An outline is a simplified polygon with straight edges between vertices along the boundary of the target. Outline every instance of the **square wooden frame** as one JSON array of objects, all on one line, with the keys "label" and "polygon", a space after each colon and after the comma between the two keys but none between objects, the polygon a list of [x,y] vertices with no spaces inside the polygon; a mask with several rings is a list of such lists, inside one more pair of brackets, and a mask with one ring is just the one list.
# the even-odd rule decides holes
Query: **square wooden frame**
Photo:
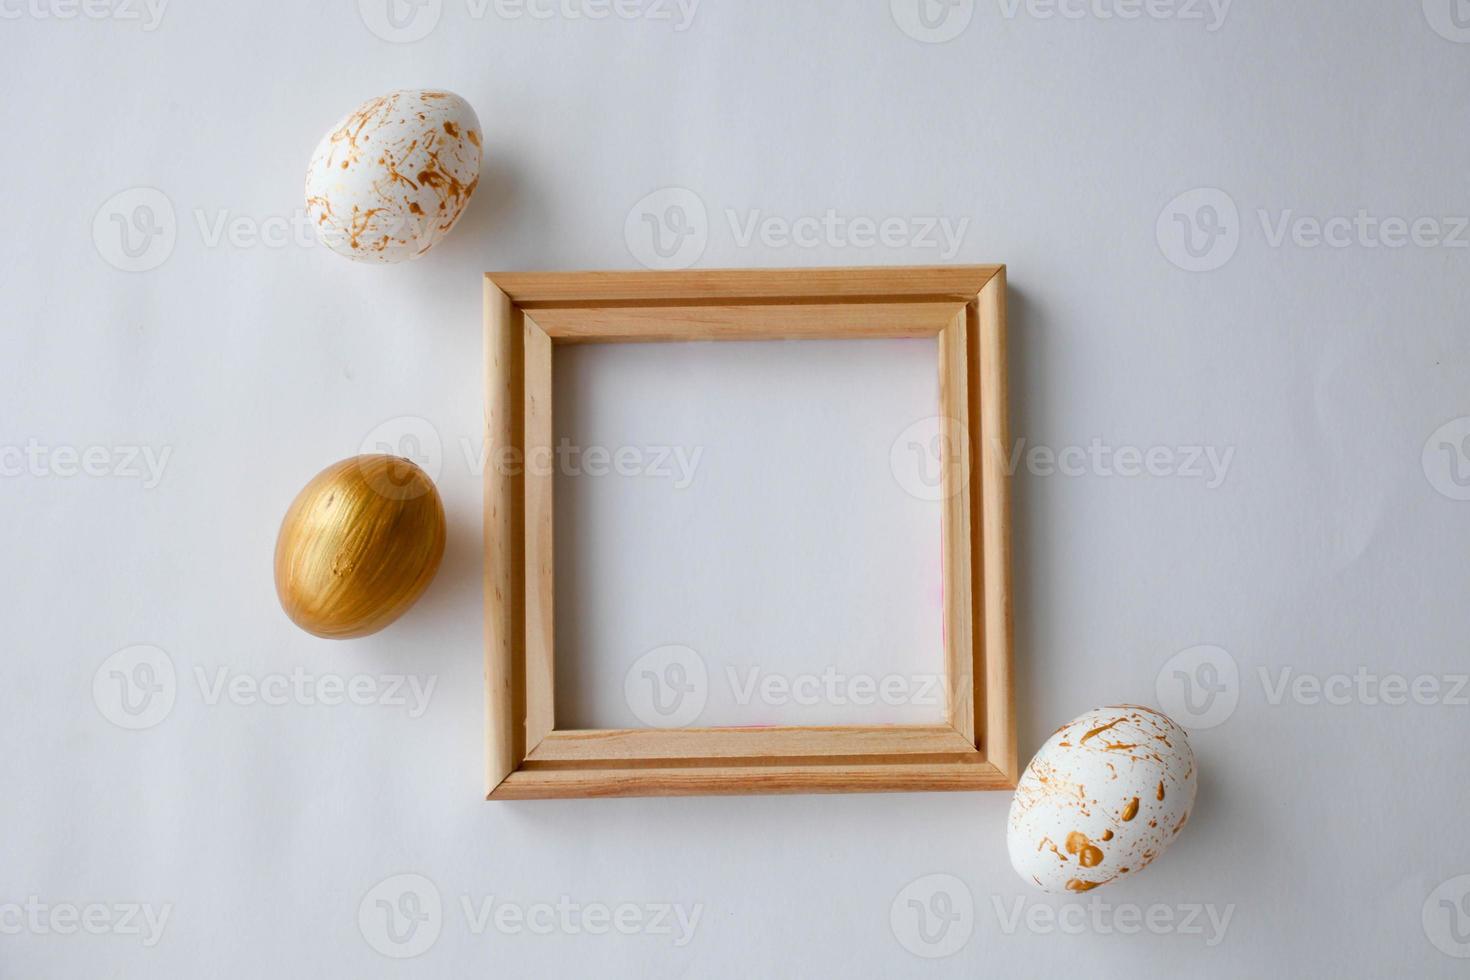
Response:
[{"label": "square wooden frame", "polygon": [[[487,274],[484,281],[488,465],[485,492],[487,799],[657,795],[1003,789],[1015,787],[1018,771],[1013,704],[1008,515],[1004,265],[952,267]],[[493,462],[511,447],[521,460],[552,447],[552,347],[576,342],[867,338],[937,336],[941,424],[948,447],[943,465],[944,621],[948,724],[928,726],[559,730],[554,725],[552,474]]]}]

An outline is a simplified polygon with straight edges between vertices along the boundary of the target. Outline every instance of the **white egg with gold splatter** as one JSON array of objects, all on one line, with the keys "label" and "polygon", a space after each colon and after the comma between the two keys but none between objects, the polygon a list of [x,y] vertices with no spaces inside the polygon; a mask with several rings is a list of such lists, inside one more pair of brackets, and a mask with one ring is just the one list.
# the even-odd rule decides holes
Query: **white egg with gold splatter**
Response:
[{"label": "white egg with gold splatter", "polygon": [[1022,775],[1010,809],[1007,842],[1012,865],[1023,878],[1050,893],[1085,892],[1138,872],[1158,858],[1182,831],[1194,805],[1197,779],[1194,756],[1185,731],[1168,717],[1147,707],[1125,705],[1093,709],[1057,730],[1039,750]]},{"label": "white egg with gold splatter", "polygon": [[445,90],[400,90],[367,101],[342,118],[319,142],[308,166],[305,191],[308,214],[319,240],[337,253],[359,261],[390,263],[416,258],[443,239],[462,216],[478,182],[482,155],[482,133],[476,113],[463,98]]}]

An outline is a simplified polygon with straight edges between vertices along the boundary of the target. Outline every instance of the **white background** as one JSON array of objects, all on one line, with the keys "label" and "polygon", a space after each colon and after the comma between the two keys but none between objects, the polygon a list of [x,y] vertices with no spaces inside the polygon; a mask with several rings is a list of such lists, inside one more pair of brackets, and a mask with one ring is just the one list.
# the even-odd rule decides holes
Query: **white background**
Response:
[{"label": "white background", "polygon": [[[1079,17],[963,0],[927,31],[906,2],[699,3],[692,20],[521,14],[450,0],[401,11],[420,40],[398,42],[373,3],[177,3],[153,24],[143,7],[90,6],[94,20],[56,0],[4,1],[0,37],[4,163],[0,359],[0,581],[5,627],[0,672],[0,976],[329,976],[1290,976],[1463,975],[1470,931],[1466,708],[1447,697],[1470,662],[1465,453],[1470,405],[1469,250],[1438,244],[1470,210],[1470,31],[1456,28],[1450,0],[1237,0],[1220,23],[1207,5],[1155,3],[1131,20],[1127,0],[1069,6]],[[489,269],[636,268],[650,246],[624,230],[677,202],[698,236],[675,258],[708,267],[1006,261],[1010,269],[1014,432],[1024,449],[1202,447],[1233,455],[1221,481],[1193,475],[1182,459],[1135,478],[1089,461],[1063,474],[1023,454],[1015,485],[1017,684],[1023,757],[1064,721],[1097,704],[1141,700],[1197,723],[1198,809],[1175,847],[1146,873],[1081,899],[1034,894],[1009,868],[1004,843],[1008,794],[580,801],[493,805],[481,801],[480,272]],[[310,475],[374,438],[408,439],[437,461],[451,537],[437,582],[405,619],[374,638],[338,645],[305,636],[279,613],[269,572],[277,521]],[[461,226],[426,258],[398,268],[361,267],[294,238],[307,155],[331,122],[370,95],[415,85],[452,88],[479,110],[488,155],[480,188]],[[495,906],[672,904],[701,911],[693,936],[513,932],[465,915],[493,896]],[[248,685],[299,669],[380,685],[396,673],[435,683],[426,708],[212,697],[220,678]],[[831,211],[846,221],[900,219],[896,245],[743,233],[752,216],[786,222]],[[175,676],[152,727],[126,731],[108,681],[139,658]],[[405,889],[441,903],[407,963],[384,957],[379,897],[399,909]],[[1417,242],[1346,224],[1332,246],[1289,222],[1359,214],[1420,223]],[[126,272],[113,217],[146,219],[162,193],[142,271]],[[937,946],[905,926],[909,897],[937,911],[937,890],[960,918]],[[1434,704],[1384,704],[1377,680],[1435,678]],[[151,947],[117,920],[129,902],[170,913]],[[967,225],[954,253],[917,232],[928,217]],[[1181,928],[1196,906],[1231,916],[1223,937]],[[155,480],[116,447],[169,455]],[[58,931],[94,902],[100,936]],[[1345,704],[1277,687],[1305,674]],[[654,582],[627,584],[645,616],[661,601]],[[823,624],[852,615],[840,595],[811,609]],[[58,476],[91,446],[96,475]],[[1156,903],[1158,930],[1118,934]],[[287,230],[274,248],[247,235]]]},{"label": "white background", "polygon": [[[557,727],[620,728],[646,724],[771,725],[938,724],[945,719],[940,459],[922,469],[909,443],[918,442],[928,463],[938,427],[937,340],[582,345],[559,348],[553,356],[554,425],[572,447],[626,447],[624,474],[593,475],[586,457],[565,457],[555,492]],[[685,710],[657,669],[651,682],[640,657],[668,645],[682,646],[699,688]],[[655,444],[682,449],[684,462],[657,466]],[[652,708],[655,682],[666,713]],[[892,677],[887,698],[877,690],[879,680]],[[675,709],[699,714],[676,719]]]}]

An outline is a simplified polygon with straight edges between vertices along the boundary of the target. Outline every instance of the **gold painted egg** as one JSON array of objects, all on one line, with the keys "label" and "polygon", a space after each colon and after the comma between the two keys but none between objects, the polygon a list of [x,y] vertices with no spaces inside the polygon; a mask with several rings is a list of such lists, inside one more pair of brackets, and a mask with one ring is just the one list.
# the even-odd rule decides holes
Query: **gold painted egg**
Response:
[{"label": "gold painted egg", "polygon": [[281,526],[275,550],[275,584],[282,607],[293,623],[316,636],[340,639],[364,636],[381,630],[405,613],[431,583],[442,558],[447,537],[443,505],[431,479],[410,460],[384,455],[364,455],[340,461],[314,477],[292,502]]}]

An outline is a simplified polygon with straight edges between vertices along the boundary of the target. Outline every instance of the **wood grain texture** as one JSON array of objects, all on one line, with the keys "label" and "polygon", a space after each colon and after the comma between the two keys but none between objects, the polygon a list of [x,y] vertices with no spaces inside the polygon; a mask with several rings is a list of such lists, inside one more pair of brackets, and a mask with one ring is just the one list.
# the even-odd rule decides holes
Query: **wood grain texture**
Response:
[{"label": "wood grain texture", "polygon": [[978,685],[985,708],[984,738],[981,746],[986,756],[1014,785],[1020,778],[1017,744],[1013,678],[1013,625],[1011,595],[1011,531],[1009,463],[1009,435],[1006,332],[1006,280],[1003,266],[978,294],[973,319],[979,339],[971,373],[979,394],[979,443],[973,458],[979,461],[981,479],[978,530],[977,565],[983,585],[983,681]]},{"label": "wood grain texture", "polygon": [[734,759],[756,759],[871,756],[961,755],[975,752],[972,744],[948,726],[842,726],[811,728],[789,727],[575,730],[558,731],[545,738],[527,757],[526,763],[602,763],[632,761],[652,763],[657,760],[701,760],[711,764]]},{"label": "wood grain texture", "polygon": [[552,406],[552,341],[530,316],[524,316],[524,437],[523,478],[525,533],[525,575],[526,747],[535,747],[554,727],[554,559],[553,536],[554,441]]},{"label": "wood grain texture", "polygon": [[904,302],[717,305],[679,305],[600,307],[545,307],[535,310],[536,321],[559,343],[592,342],[652,342],[733,340],[737,341],[890,338],[919,338],[937,335],[956,314],[963,314],[965,303],[946,301]]},{"label": "wood grain texture", "polygon": [[[525,666],[524,537],[522,480],[508,468],[491,465],[485,467],[484,553],[486,637],[485,680],[487,731],[487,790],[493,790],[520,764],[525,754]],[[487,407],[485,444],[491,459],[498,448],[522,446],[524,317],[507,296],[488,281],[484,285]]]},{"label": "wood grain texture", "polygon": [[972,599],[971,466],[968,321],[967,308],[962,306],[938,338],[941,473],[944,636],[948,719],[951,726],[974,746],[984,720],[977,717],[977,700],[974,689],[978,649],[974,632],[974,611]]},{"label": "wood grain texture", "polygon": [[859,301],[888,297],[899,299],[945,299],[963,303],[970,302],[1002,266],[992,265],[921,267],[842,267],[803,269],[692,270],[682,271],[507,272],[487,273],[486,277],[518,306],[532,310],[546,305],[640,303],[662,301],[725,302],[731,300],[809,300],[814,298]]},{"label": "wood grain texture", "polygon": [[[488,798],[1006,789],[1017,780],[1009,582],[1004,266],[907,269],[725,270],[666,273],[524,273],[486,274],[487,446],[521,452],[525,471],[486,468],[486,681]],[[568,342],[842,338],[937,335],[941,399],[942,440],[959,451],[945,456],[944,485],[959,488],[943,502],[946,656],[951,724],[938,726],[554,731],[553,507],[551,466],[541,475],[527,455],[552,447],[551,366],[555,346]]]},{"label": "wood grain texture", "polygon": [[711,768],[655,767],[624,769],[516,770],[489,797],[496,800],[602,797],[880,792],[956,791],[1003,790],[1013,788],[1013,782],[976,753],[973,762],[908,762],[904,763],[734,766]]}]

